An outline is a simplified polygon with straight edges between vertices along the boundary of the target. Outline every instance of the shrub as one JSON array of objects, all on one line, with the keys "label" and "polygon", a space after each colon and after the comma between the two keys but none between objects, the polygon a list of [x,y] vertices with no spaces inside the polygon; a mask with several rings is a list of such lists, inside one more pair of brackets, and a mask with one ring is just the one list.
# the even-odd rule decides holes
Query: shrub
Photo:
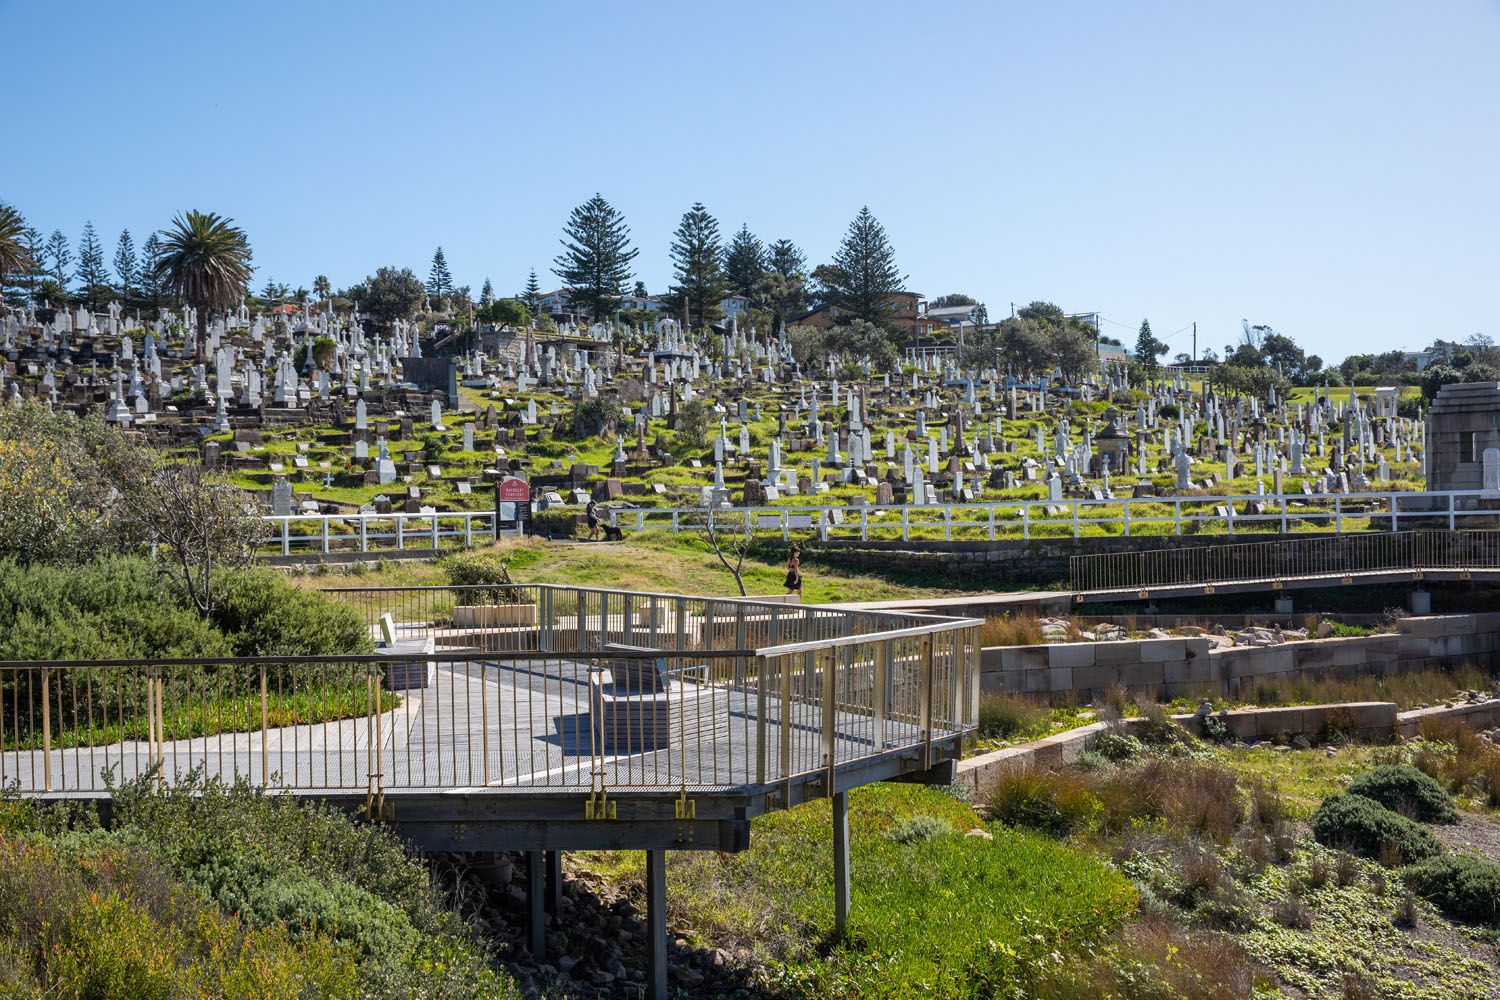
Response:
[{"label": "shrub", "polygon": [[1332,795],[1325,799],[1311,817],[1311,826],[1316,839],[1326,846],[1353,851],[1367,857],[1388,861],[1393,849],[1405,863],[1420,861],[1442,853],[1442,847],[1429,831],[1371,799],[1358,795]]},{"label": "shrub", "polygon": [[[511,583],[507,558],[495,550],[471,549],[444,558],[439,564],[452,586],[461,587]],[[523,591],[501,587],[468,591],[458,595],[459,603],[515,604],[523,602],[525,595]]]},{"label": "shrub", "polygon": [[1400,814],[1423,822],[1451,824],[1458,822],[1458,813],[1450,797],[1434,779],[1411,765],[1382,765],[1360,775],[1348,787],[1348,794],[1364,796]]},{"label": "shrub", "polygon": [[367,653],[373,651],[373,644],[366,627],[355,610],[320,593],[297,588],[273,570],[262,569],[232,573],[220,586],[220,602],[214,613],[214,621],[230,638],[236,655],[330,655]]},{"label": "shrub", "polygon": [[992,692],[981,696],[978,717],[978,736],[982,739],[1007,739],[1023,733],[1035,730],[1046,716],[1046,711],[1039,703],[1020,695]]},{"label": "shrub", "polygon": [[989,790],[987,803],[991,816],[1007,825],[1031,828],[1059,836],[1089,825],[1102,807],[1086,782],[1076,773],[1067,771],[1049,772],[1028,768],[1016,768],[1003,773]]},{"label": "shrub", "polygon": [[1433,903],[1447,915],[1463,920],[1500,926],[1500,864],[1474,855],[1462,854],[1433,857],[1409,868],[1403,874],[1404,881],[1410,889]]},{"label": "shrub", "polygon": [[887,836],[897,843],[910,844],[922,842],[949,835],[953,832],[953,826],[949,821],[940,817],[925,815],[917,815],[903,819],[898,825],[887,832]]},{"label": "shrub", "polygon": [[981,631],[981,643],[985,646],[1017,646],[1042,644],[1046,641],[1038,618],[1031,614],[1019,614],[987,619]]}]

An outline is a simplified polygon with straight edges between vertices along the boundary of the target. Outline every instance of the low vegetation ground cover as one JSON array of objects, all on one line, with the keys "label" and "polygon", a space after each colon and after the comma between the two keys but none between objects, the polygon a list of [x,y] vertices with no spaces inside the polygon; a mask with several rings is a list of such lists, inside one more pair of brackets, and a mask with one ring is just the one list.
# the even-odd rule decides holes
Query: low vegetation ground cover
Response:
[{"label": "low vegetation ground cover", "polygon": [[[28,661],[149,659],[361,654],[374,648],[362,620],[350,607],[294,588],[274,571],[265,569],[222,573],[215,607],[206,617],[172,588],[163,586],[160,570],[147,559],[114,557],[72,565],[22,565],[0,562],[0,660]],[[6,748],[41,745],[45,701],[54,747],[82,746],[148,737],[146,675],[112,668],[61,667],[48,672],[19,668],[0,669],[0,721]],[[167,737],[178,738],[258,728],[262,719],[261,674],[257,667],[228,665],[203,670],[164,668],[162,698]],[[269,724],[310,723],[363,714],[367,707],[363,670],[307,667],[268,668],[264,712]]]},{"label": "low vegetation ground cover", "polygon": [[[552,543],[536,537],[493,543],[482,551],[495,551],[504,559],[513,580],[518,583],[545,583],[663,593],[679,593],[709,596],[739,596],[732,576],[720,565],[706,542],[694,535],[649,534],[617,543]],[[803,601],[807,603],[855,602],[935,595],[932,590],[880,577],[804,567]],[[293,575],[292,581],[303,588],[428,586],[448,584],[449,579],[441,564],[387,561],[373,569],[357,568],[339,576],[325,570]],[[786,550],[754,551],[745,559],[743,576],[750,595],[784,595]]]},{"label": "low vegetation ground cover", "polygon": [[154,795],[144,781],[117,790],[112,828],[100,829],[88,813],[14,802],[0,803],[0,996],[44,998],[286,997],[503,998],[518,995],[507,975],[494,971],[488,951],[432,888],[425,866],[406,855],[393,836],[377,828],[356,826],[339,813],[210,783]]},{"label": "low vegetation ground cover", "polygon": [[986,800],[993,817],[1019,828],[1034,829],[1109,859],[1133,881],[1141,897],[1140,916],[1105,944],[1059,965],[1035,993],[1050,998],[1289,996],[1316,998],[1438,998],[1500,996],[1495,943],[1500,939],[1500,865],[1446,844],[1448,824],[1425,822],[1453,818],[1449,788],[1458,787],[1468,824],[1496,824],[1485,800],[1485,754],[1500,751],[1469,733],[1462,748],[1452,734],[1393,747],[1348,746],[1299,752],[1212,747],[1181,734],[1162,740],[1106,739],[1077,767],[1056,772],[1018,771],[1002,777]]},{"label": "low vegetation ground cover", "polygon": [[[674,927],[685,926],[705,942],[755,956],[765,988],[775,995],[807,997],[967,997],[1026,996],[1043,971],[1064,957],[1102,942],[1134,912],[1135,896],[1123,876],[1082,852],[1031,832],[984,825],[970,806],[943,791],[912,785],[876,785],[851,792],[853,906],[848,940],[832,941],[831,810],[824,800],[756,819],[748,852],[735,855],[682,852],[669,855],[668,877]],[[622,852],[581,856],[579,863],[617,883],[636,885],[643,876],[639,854]]]}]

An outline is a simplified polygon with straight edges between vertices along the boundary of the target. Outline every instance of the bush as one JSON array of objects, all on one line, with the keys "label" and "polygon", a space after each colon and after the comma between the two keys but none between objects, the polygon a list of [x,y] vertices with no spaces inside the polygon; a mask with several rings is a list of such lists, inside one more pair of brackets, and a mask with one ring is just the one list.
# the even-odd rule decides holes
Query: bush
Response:
[{"label": "bush", "polygon": [[1371,799],[1358,795],[1329,795],[1312,815],[1311,824],[1314,835],[1319,842],[1327,846],[1351,851],[1384,862],[1390,860],[1393,852],[1405,863],[1421,861],[1442,853],[1442,847],[1428,830]]},{"label": "bush", "polygon": [[[460,587],[490,584],[508,584],[512,582],[508,569],[508,560],[497,551],[480,549],[471,549],[446,557],[439,564],[453,586]],[[490,604],[511,604],[522,603],[526,595],[522,591],[500,587],[469,591],[456,596],[459,603]]]},{"label": "bush", "polygon": [[1348,786],[1347,793],[1371,799],[1404,816],[1424,822],[1449,824],[1458,822],[1458,813],[1449,795],[1432,777],[1409,765],[1381,765],[1359,776]]},{"label": "bush", "polygon": [[927,815],[914,815],[903,820],[886,834],[889,838],[900,844],[914,844],[953,834],[953,825],[944,818]]},{"label": "bush", "polygon": [[1459,919],[1500,926],[1500,864],[1477,856],[1464,854],[1434,857],[1407,869],[1402,875],[1409,888],[1433,903],[1446,914]]},{"label": "bush", "polygon": [[1008,739],[1022,733],[1033,731],[1046,719],[1047,711],[1043,706],[1021,695],[991,692],[983,695],[980,700],[977,727],[977,735],[982,739]]},{"label": "bush", "polygon": [[1008,825],[1035,829],[1060,837],[1090,824],[1100,811],[1100,802],[1080,776],[1071,772],[1048,772],[1027,768],[1018,768],[1004,772],[988,791],[987,804],[992,817]]},{"label": "bush", "polygon": [[220,601],[214,612],[214,622],[228,635],[236,656],[364,654],[374,650],[367,628],[355,610],[320,593],[298,588],[270,569],[233,572],[220,585]]}]

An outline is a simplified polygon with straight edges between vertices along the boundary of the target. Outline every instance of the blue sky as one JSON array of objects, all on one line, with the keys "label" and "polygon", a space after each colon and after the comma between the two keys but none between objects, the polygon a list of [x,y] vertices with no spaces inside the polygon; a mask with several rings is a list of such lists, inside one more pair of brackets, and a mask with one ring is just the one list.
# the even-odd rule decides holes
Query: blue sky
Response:
[{"label": "blue sky", "polygon": [[1493,2],[1143,3],[386,3],[124,4],[0,2],[0,83],[12,98],[0,166],[0,193],[44,232],[60,227],[73,241],[90,218],[111,245],[123,226],[140,238],[186,207],[222,212],[245,226],[255,250],[257,277],[308,285],[319,272],[346,286],[383,263],[411,266],[424,277],[434,246],[443,245],[458,282],[515,292],[534,265],[545,285],[566,213],[597,190],[625,213],[641,252],[637,269],[654,292],[669,282],[669,233],[692,201],[703,200],[728,234],[744,222],[764,238],[790,237],[821,263],[864,203],[886,226],[911,287],[930,296],[960,290],[986,301],[993,317],[1036,297],[1106,316],[1105,330],[1130,341],[1142,316],[1178,350],[1196,320],[1201,348],[1234,340],[1242,318],[1276,327],[1328,359],[1486,332],[1496,337],[1500,152],[1500,6]]}]

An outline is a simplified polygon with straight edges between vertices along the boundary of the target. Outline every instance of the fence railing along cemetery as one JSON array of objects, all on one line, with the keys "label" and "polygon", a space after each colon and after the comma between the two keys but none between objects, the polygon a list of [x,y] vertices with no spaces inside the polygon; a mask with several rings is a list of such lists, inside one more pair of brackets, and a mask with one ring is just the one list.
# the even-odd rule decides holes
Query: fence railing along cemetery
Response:
[{"label": "fence railing along cemetery", "polygon": [[843,766],[900,752],[925,768],[952,754],[977,717],[979,621],[895,613],[850,611],[791,604],[533,585],[332,590],[331,596],[357,607],[383,646],[377,655],[92,662],[0,662],[0,784],[24,793],[103,794],[114,783],[152,773],[168,784],[192,772],[303,793],[461,789],[496,792],[625,789],[739,789],[771,786],[821,772],[831,778]]},{"label": "fence railing along cemetery", "polygon": [[[1437,523],[1455,529],[1471,518],[1496,515],[1478,501],[1496,502],[1496,493],[1475,490],[1430,492],[1301,493],[1127,498],[1073,498],[1060,500],[897,505],[821,504],[710,508],[700,507],[606,508],[610,524],[630,533],[701,531],[709,524],[724,532],[790,538],[814,535],[823,539],[895,540],[973,538],[1008,538],[1260,533],[1286,533],[1301,530],[1355,533]],[[269,531],[265,549],[279,554],[435,550],[487,542],[495,537],[494,511],[424,513],[266,515]]]},{"label": "fence railing along cemetery", "polygon": [[1090,592],[1239,581],[1286,580],[1302,578],[1339,577],[1384,571],[1500,569],[1500,530],[1425,530],[1323,537],[1073,556],[1070,560],[1070,584],[1074,591]]}]

